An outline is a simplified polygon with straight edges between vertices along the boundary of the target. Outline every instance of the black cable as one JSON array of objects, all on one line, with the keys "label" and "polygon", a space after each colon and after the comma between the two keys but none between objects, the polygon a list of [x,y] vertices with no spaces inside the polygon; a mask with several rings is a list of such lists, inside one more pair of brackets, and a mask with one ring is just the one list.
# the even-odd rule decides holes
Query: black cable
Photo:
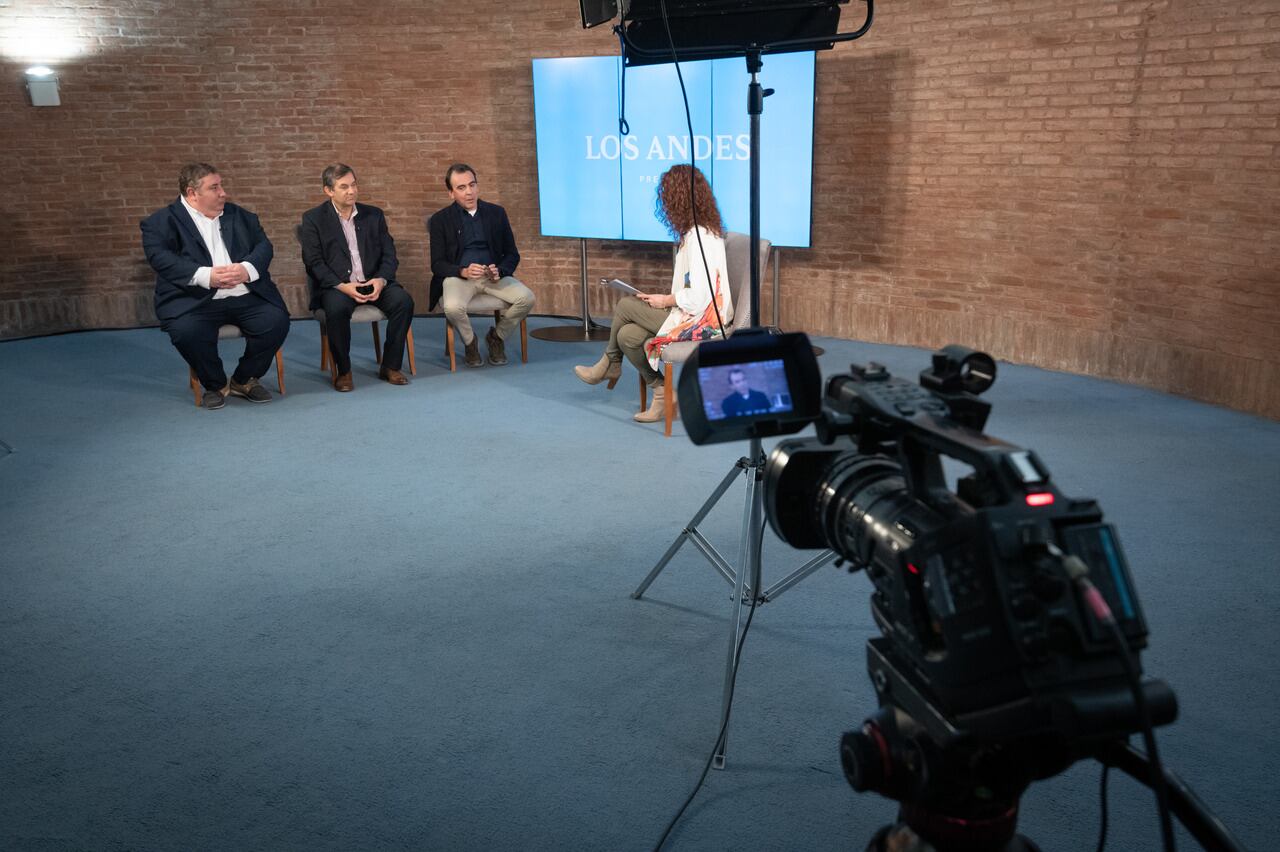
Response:
[{"label": "black cable", "polygon": [[1156,795],[1164,852],[1175,852],[1175,844],[1164,771],[1159,756],[1150,715],[1137,666],[1131,655],[1127,642],[1106,600],[1089,579],[1087,567],[1079,557],[1065,554],[1055,546],[1050,545],[1050,552],[1059,559],[1068,575],[1078,587],[1086,604],[1097,621],[1108,630],[1125,670],[1127,681],[1133,694],[1150,767],[1150,786]]},{"label": "black cable", "polygon": [[[723,721],[712,750],[693,789],[669,823],[654,848],[654,852],[660,852],[674,828],[700,789],[726,737],[728,725],[730,720],[737,675],[744,643],[751,626],[758,600],[758,589],[751,587],[751,603],[747,620],[735,648],[734,662],[730,678],[728,698]],[[763,523],[754,550],[758,557],[763,542]],[[752,582],[758,581],[758,577],[752,577]],[[747,570],[745,565],[739,570]]]},{"label": "black cable", "polygon": [[1108,624],[1120,654],[1139,714],[1144,743],[1151,766],[1151,786],[1156,795],[1163,842],[1164,852],[1175,852],[1174,836],[1163,767],[1159,757],[1149,711],[1137,669],[1116,620],[1112,617]]},{"label": "black cable", "polygon": [[1109,771],[1109,765],[1103,764],[1100,783],[1100,823],[1098,843],[1095,852],[1104,852],[1107,838],[1108,826],[1108,798],[1107,794]]},{"label": "black cable", "polygon": [[751,605],[747,621],[735,651],[735,659],[730,681],[729,696],[724,718],[715,743],[698,779],[689,795],[669,823],[654,848],[654,852],[659,852],[665,844],[671,832],[700,790],[727,734],[727,729],[730,718],[737,675],[743,644],[750,628],[756,607],[756,598],[753,591]]},{"label": "black cable", "polygon": [[620,43],[621,70],[620,79],[620,107],[618,121],[620,144],[623,137],[629,135],[629,124],[625,117],[626,81],[626,61],[627,47],[622,26],[614,27],[614,32],[618,35]]},{"label": "black cable", "polygon": [[715,297],[715,291],[698,227],[695,178],[693,170],[696,166],[696,141],[687,94],[669,21],[665,0],[660,0],[660,10],[681,92],[689,135],[690,153],[690,201],[694,232],[711,296],[711,302],[722,338],[727,337]]}]

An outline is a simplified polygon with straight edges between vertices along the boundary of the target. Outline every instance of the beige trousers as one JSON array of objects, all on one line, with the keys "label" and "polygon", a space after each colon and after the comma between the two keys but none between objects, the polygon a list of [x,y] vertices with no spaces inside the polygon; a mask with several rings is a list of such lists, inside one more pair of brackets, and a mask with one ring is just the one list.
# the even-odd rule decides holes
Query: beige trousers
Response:
[{"label": "beige trousers", "polygon": [[441,304],[448,321],[454,326],[466,347],[476,338],[467,312],[467,306],[473,297],[481,293],[494,296],[509,304],[495,328],[498,336],[505,341],[509,335],[531,311],[535,302],[535,296],[523,283],[509,275],[495,282],[485,279],[471,280],[458,277],[444,278]]}]

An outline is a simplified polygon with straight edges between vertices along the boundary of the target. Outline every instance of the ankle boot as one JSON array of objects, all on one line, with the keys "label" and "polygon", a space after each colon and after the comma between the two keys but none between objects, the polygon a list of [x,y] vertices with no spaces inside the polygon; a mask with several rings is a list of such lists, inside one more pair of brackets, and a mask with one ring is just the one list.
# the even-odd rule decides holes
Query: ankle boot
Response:
[{"label": "ankle boot", "polygon": [[613,389],[620,377],[621,371],[621,360],[610,360],[607,355],[602,355],[598,362],[590,367],[582,366],[574,366],[575,375],[584,382],[591,385],[598,384],[602,381],[608,380],[608,388]]},{"label": "ankle boot", "polygon": [[[662,382],[650,386],[652,397],[649,408],[644,411],[636,413],[632,418],[636,421],[645,423],[663,421],[665,417],[665,388]],[[674,399],[672,403],[674,420],[676,415]]]}]

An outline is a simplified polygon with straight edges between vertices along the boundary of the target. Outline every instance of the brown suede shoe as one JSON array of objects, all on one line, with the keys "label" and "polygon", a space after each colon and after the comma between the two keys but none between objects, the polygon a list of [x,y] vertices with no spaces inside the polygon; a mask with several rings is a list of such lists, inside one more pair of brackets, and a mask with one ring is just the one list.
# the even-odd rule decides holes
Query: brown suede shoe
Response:
[{"label": "brown suede shoe", "polygon": [[486,343],[488,351],[488,360],[491,365],[498,366],[507,364],[508,360],[505,354],[505,347],[503,339],[497,335],[496,328],[490,328],[486,337]]},{"label": "brown suede shoe", "polygon": [[207,410],[216,410],[223,407],[230,388],[224,387],[222,390],[204,391],[202,398],[203,407]]},{"label": "brown suede shoe", "polygon": [[469,344],[465,344],[464,362],[467,367],[479,367],[484,363],[478,347],[478,337],[474,337]]},{"label": "brown suede shoe", "polygon": [[409,385],[409,379],[398,370],[381,367],[379,371],[379,378],[393,385]]},{"label": "brown suede shoe", "polygon": [[340,392],[349,392],[353,390],[354,386],[352,373],[349,372],[344,374],[338,375],[334,381],[334,389]]},{"label": "brown suede shoe", "polygon": [[257,378],[251,378],[242,384],[232,378],[229,383],[229,393],[243,398],[253,403],[262,404],[271,402],[272,398],[269,392],[260,383]]}]

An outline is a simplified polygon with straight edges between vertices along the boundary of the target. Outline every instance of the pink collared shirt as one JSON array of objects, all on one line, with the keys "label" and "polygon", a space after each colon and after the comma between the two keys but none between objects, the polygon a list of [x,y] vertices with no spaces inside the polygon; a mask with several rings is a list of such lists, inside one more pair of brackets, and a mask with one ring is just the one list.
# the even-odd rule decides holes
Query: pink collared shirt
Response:
[{"label": "pink collared shirt", "polygon": [[354,219],[359,209],[354,207],[349,218],[344,218],[334,204],[335,211],[338,215],[348,247],[352,263],[351,281],[362,283],[366,280],[358,247]]}]

